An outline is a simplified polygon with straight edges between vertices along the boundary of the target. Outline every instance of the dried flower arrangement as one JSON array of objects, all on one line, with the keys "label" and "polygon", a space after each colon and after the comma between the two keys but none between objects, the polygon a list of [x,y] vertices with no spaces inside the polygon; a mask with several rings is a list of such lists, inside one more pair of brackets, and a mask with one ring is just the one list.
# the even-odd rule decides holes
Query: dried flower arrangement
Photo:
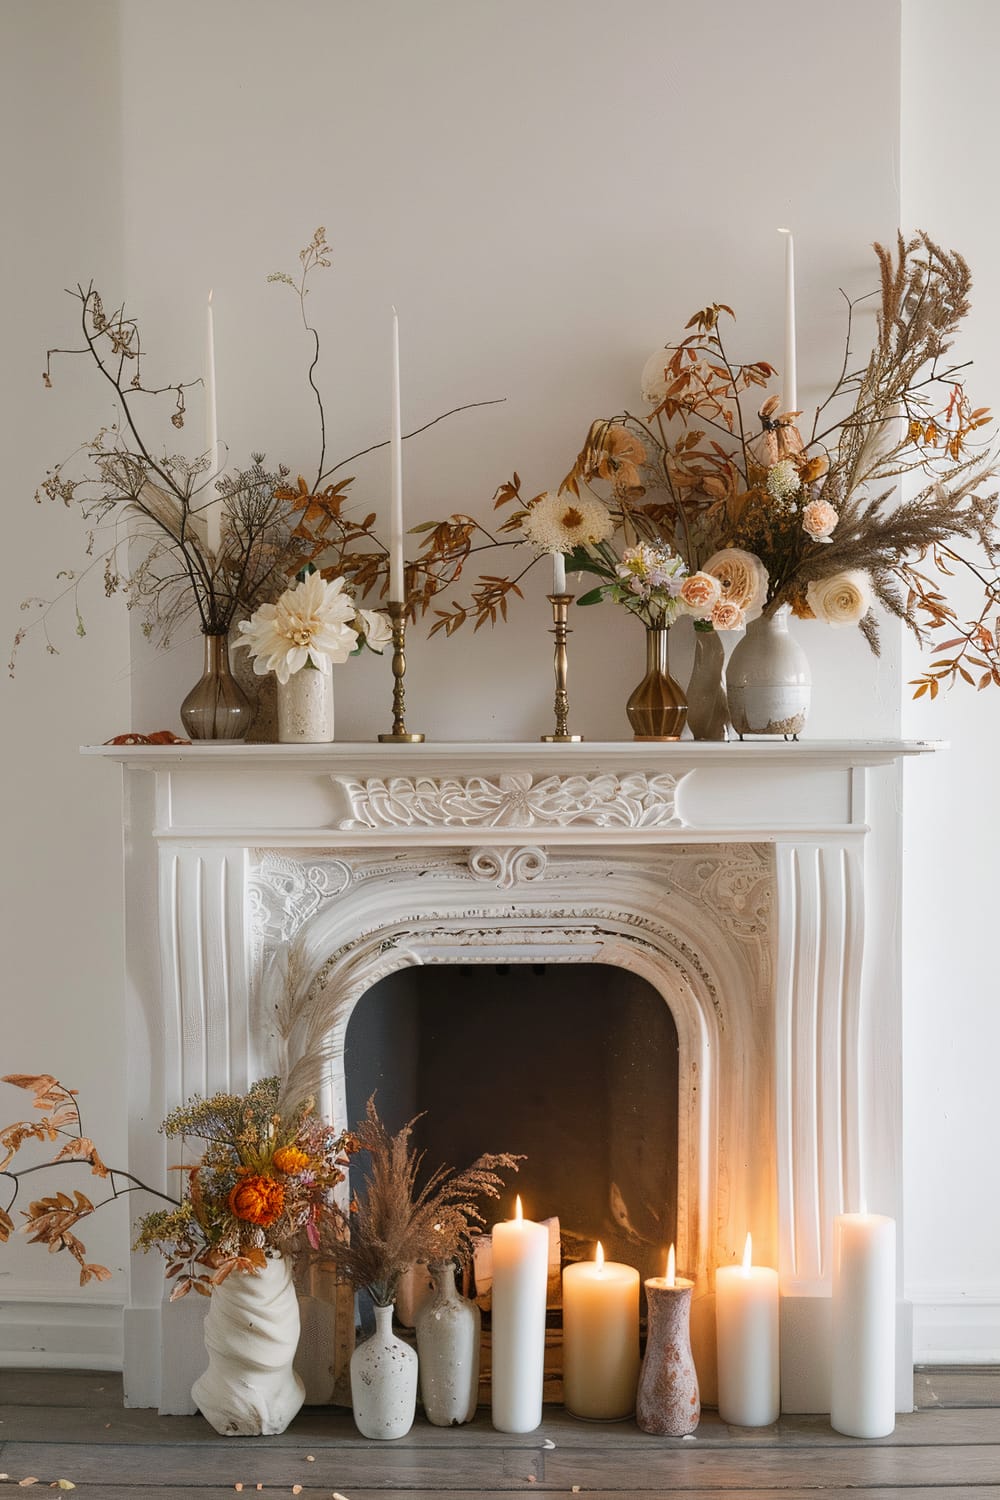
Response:
[{"label": "dried flower arrangement", "polygon": [[484,1224],[477,1200],[498,1198],[504,1182],[499,1172],[516,1169],[523,1158],[505,1153],[484,1154],[462,1172],[440,1167],[418,1188],[422,1157],[411,1144],[415,1118],[392,1135],[378,1115],[373,1098],[368,1101],[365,1119],[353,1131],[358,1150],[370,1153],[361,1201],[353,1200],[349,1213],[337,1206],[321,1227],[320,1252],[354,1289],[366,1289],[377,1306],[393,1305],[401,1276],[418,1261],[434,1264],[470,1258],[473,1240]]},{"label": "dried flower arrangement", "polygon": [[[75,1090],[67,1089],[51,1075],[6,1075],[3,1080],[34,1094],[33,1107],[46,1112],[40,1120],[17,1121],[0,1131],[0,1143],[7,1149],[0,1175],[13,1183],[12,1197],[0,1211],[0,1241],[8,1240],[15,1227],[11,1213],[24,1175],[70,1164],[87,1165],[111,1190],[98,1204],[79,1191],[38,1199],[22,1212],[31,1242],[47,1244],[51,1253],[67,1249],[80,1266],[80,1284],[111,1277],[106,1267],[86,1262],[85,1247],[74,1232],[81,1220],[125,1193],[142,1189],[170,1205],[142,1217],[134,1249],[158,1249],[167,1260],[166,1276],[174,1281],[171,1301],[193,1290],[205,1296],[235,1270],[252,1274],[265,1264],[267,1256],[292,1246],[300,1237],[318,1247],[321,1220],[331,1207],[335,1188],[343,1181],[354,1141],[314,1115],[311,1100],[291,1110],[282,1105],[278,1078],[259,1079],[244,1095],[219,1094],[207,1100],[196,1097],[170,1113],[160,1129],[170,1139],[193,1137],[207,1144],[199,1163],[179,1168],[186,1176],[184,1195],[178,1199],[153,1189],[127,1172],[105,1165],[83,1127]],[[13,1171],[8,1164],[28,1140],[55,1142],[66,1139],[51,1160]]]}]

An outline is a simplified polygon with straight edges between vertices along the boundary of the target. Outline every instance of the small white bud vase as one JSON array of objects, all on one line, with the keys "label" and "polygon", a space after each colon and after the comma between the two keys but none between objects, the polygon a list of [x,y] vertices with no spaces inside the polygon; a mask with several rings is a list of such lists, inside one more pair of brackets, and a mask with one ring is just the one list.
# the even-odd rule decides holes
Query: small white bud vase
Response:
[{"label": "small white bud vase", "polygon": [[277,682],[278,742],[283,743],[331,743],[334,739],[334,694],[332,669],[328,673],[307,665],[290,675],[287,683]]},{"label": "small white bud vase", "polygon": [[811,698],[811,673],[807,657],[788,629],[789,608],[783,605],[770,617],[761,616],[749,624],[744,637],[733,650],[726,673],[729,710],[733,729],[740,738],[747,734],[797,737],[805,725]]},{"label": "small white bud vase", "polygon": [[433,1267],[434,1295],[418,1312],[416,1327],[419,1358],[420,1395],[428,1421],[437,1426],[461,1425],[474,1419],[478,1400],[480,1359],[481,1315],[478,1307],[459,1293],[456,1284],[454,1262]]},{"label": "small white bud vase", "polygon": [[411,1428],[415,1414],[418,1374],[418,1361],[416,1352],[392,1333],[393,1307],[375,1306],[376,1332],[355,1349],[350,1362],[350,1380],[354,1420],[362,1436],[370,1439],[389,1440],[405,1436]]},{"label": "small white bud vase", "polygon": [[209,1367],[192,1388],[192,1398],[214,1429],[222,1435],[248,1436],[281,1434],[302,1407],[306,1389],[292,1367],[300,1332],[298,1303],[289,1263],[282,1257],[268,1259],[266,1266],[254,1275],[234,1271],[213,1291],[203,1327]]}]

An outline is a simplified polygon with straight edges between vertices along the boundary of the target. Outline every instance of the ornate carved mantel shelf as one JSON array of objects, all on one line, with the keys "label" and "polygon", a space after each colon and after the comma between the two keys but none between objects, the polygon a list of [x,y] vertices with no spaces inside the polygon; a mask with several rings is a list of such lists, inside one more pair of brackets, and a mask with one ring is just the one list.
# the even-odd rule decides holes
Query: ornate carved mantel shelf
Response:
[{"label": "ornate carved mantel shelf", "polygon": [[514,843],[527,832],[544,833],[548,843],[579,842],[582,834],[607,836],[627,831],[631,842],[657,842],[670,837],[717,842],[764,839],[794,828],[833,831],[863,826],[867,817],[864,770],[941,748],[930,741],[856,740],[834,741],[651,744],[615,742],[550,745],[535,743],[428,743],[403,747],[364,742],[315,746],[200,744],[190,746],[86,747],[82,752],[158,774],[155,832],[158,837],[217,838],[222,830],[243,841],[302,847],[397,841],[400,833],[421,830],[427,844],[455,844],[457,836],[488,837],[495,843]]},{"label": "ornate carved mantel shelf", "polygon": [[[428,743],[416,745],[89,747],[82,752],[125,767],[125,881],[131,1171],[150,1182],[166,1173],[164,1142],[149,1126],[189,1094],[234,1089],[317,1047],[331,1048],[325,1102],[335,1119],[346,1118],[345,1051],[350,1012],[363,993],[395,969],[438,963],[604,963],[642,974],[671,1007],[679,1037],[677,1252],[696,1284],[695,1315],[705,1391],[713,1389],[714,1269],[737,1254],[749,1227],[761,1258],[781,1274],[783,1409],[826,1411],[832,1226],[835,1214],[860,1203],[901,1215],[901,1015],[899,930],[900,760],[939,748],[929,741],[804,741],[799,743]],[[165,1311],[159,1265],[134,1261],[125,1324],[126,1400],[168,1412],[190,1410],[190,1384],[204,1360],[193,1297]],[[324,1312],[312,1309],[303,1325],[318,1330],[309,1400],[327,1399],[331,1338]],[[310,1032],[281,1031],[277,1020],[290,975],[309,1002]],[[912,1344],[905,1307],[898,1320],[900,1410],[912,1395]],[[353,1320],[336,1324],[341,1369]]]}]

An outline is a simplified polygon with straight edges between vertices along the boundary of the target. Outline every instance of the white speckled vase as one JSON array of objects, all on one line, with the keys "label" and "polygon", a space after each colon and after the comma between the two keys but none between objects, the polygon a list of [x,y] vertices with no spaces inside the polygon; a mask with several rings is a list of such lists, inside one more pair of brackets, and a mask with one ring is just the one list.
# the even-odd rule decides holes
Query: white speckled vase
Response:
[{"label": "white speckled vase", "polygon": [[332,669],[326,672],[307,665],[292,673],[287,683],[277,682],[278,742],[283,743],[331,743],[334,739],[334,694]]},{"label": "white speckled vase", "polygon": [[232,1273],[213,1292],[203,1328],[209,1365],[192,1387],[192,1398],[218,1434],[240,1436],[281,1434],[302,1407],[305,1392],[303,1383],[292,1368],[300,1332],[298,1304],[289,1263],[282,1257],[268,1259],[266,1266],[256,1274]]},{"label": "white speckled vase", "polygon": [[811,673],[806,655],[788,629],[788,606],[783,606],[770,617],[761,616],[749,624],[745,635],[732,652],[727,671],[727,695],[733,729],[741,739],[745,734],[797,737],[805,725],[811,698]]},{"label": "white speckled vase", "polygon": [[354,1421],[365,1438],[388,1440],[405,1436],[411,1428],[415,1413],[418,1373],[418,1360],[416,1352],[392,1333],[393,1307],[375,1306],[376,1332],[355,1349],[350,1362],[350,1378]]},{"label": "white speckled vase", "polygon": [[434,1293],[432,1300],[424,1305],[418,1314],[416,1328],[419,1357],[420,1393],[426,1416],[433,1425],[444,1426],[459,1425],[471,1421],[475,1414],[478,1400],[481,1327],[481,1311],[457,1290],[454,1262],[433,1267]]}]

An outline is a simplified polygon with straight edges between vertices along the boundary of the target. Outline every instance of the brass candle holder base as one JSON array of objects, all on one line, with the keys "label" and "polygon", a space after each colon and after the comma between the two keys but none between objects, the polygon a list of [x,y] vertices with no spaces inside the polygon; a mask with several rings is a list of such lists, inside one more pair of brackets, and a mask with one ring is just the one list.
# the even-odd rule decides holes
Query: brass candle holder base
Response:
[{"label": "brass candle holder base", "polygon": [[584,736],[568,733],[568,697],[567,688],[568,666],[567,638],[570,631],[568,625],[568,608],[574,596],[564,593],[548,595],[553,611],[553,634],[555,638],[554,669],[556,686],[554,705],[557,732],[540,736],[541,742],[554,743],[577,743],[583,741]]},{"label": "brass candle holder base", "polygon": [[392,669],[394,679],[393,698],[393,726],[391,732],[378,734],[378,742],[396,744],[415,744],[423,742],[425,737],[422,733],[414,733],[406,731],[404,710],[405,694],[404,680],[406,669],[405,646],[406,623],[404,603],[397,601],[388,601],[387,608],[392,624],[392,636],[393,646]]}]

